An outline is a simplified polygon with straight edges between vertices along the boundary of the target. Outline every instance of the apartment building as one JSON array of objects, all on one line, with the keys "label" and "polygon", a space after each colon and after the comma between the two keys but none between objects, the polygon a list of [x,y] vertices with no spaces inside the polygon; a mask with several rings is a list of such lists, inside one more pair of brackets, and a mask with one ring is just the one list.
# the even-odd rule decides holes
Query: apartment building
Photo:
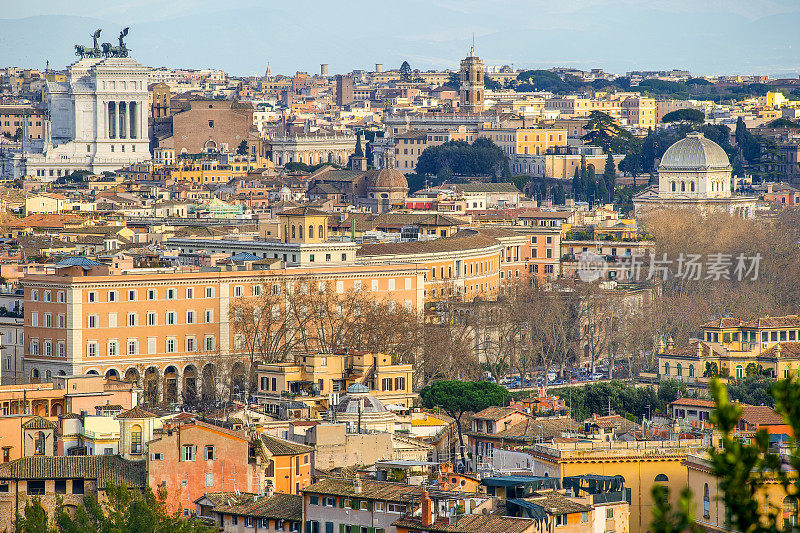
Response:
[{"label": "apartment building", "polygon": [[[382,300],[390,300],[409,309],[422,309],[424,298],[423,276],[415,266],[395,264],[351,265],[333,269],[323,267],[270,270],[224,270],[220,269],[181,271],[169,269],[120,272],[84,258],[70,258],[56,265],[53,274],[29,276],[22,281],[25,293],[25,373],[33,379],[46,381],[55,375],[94,374],[143,384],[148,401],[177,401],[202,397],[204,389],[213,383],[215,363],[220,358],[236,352],[229,315],[235,299],[261,295],[263,291],[284,295],[310,287],[342,293],[358,290]],[[245,375],[245,363],[234,364],[233,372]]]},{"label": "apartment building", "polygon": [[396,364],[391,355],[355,352],[332,354],[306,354],[296,357],[295,362],[260,365],[257,370],[258,390],[256,394],[259,403],[269,412],[280,414],[280,407],[288,400],[304,403],[314,412],[327,409],[332,394],[336,405],[339,395],[344,395],[350,385],[358,383],[367,387],[370,393],[383,403],[411,407],[416,395],[413,391],[413,367],[409,364]]},{"label": "apartment building", "polygon": [[549,148],[567,145],[567,130],[551,128],[488,128],[478,132],[479,136],[491,139],[496,144],[501,147],[505,155],[511,158],[517,155],[537,155],[544,154]]}]

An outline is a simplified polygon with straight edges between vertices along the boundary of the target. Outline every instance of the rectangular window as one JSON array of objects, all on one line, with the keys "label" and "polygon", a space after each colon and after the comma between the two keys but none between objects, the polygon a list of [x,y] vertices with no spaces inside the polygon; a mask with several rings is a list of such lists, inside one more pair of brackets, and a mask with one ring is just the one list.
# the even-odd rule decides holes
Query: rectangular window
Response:
[{"label": "rectangular window", "polygon": [[208,298],[213,298],[214,296],[214,288],[212,287],[205,287],[205,297]]},{"label": "rectangular window", "polygon": [[187,311],[186,314],[186,324],[194,324],[195,322],[195,312],[193,311]]},{"label": "rectangular window", "polygon": [[117,300],[117,291],[109,291],[107,296],[108,300],[106,300],[110,303],[116,302]]},{"label": "rectangular window", "polygon": [[136,290],[128,290],[128,301],[136,301],[137,299],[137,294]]},{"label": "rectangular window", "polygon": [[116,328],[117,326],[117,314],[115,313],[109,313],[108,318],[108,327],[111,328]]},{"label": "rectangular window", "polygon": [[209,336],[205,338],[205,350],[208,351],[213,351],[215,346],[214,338],[213,336]]},{"label": "rectangular window", "polygon": [[158,324],[157,313],[152,311],[147,313],[147,325],[150,326],[154,326]]},{"label": "rectangular window", "polygon": [[87,344],[87,356],[89,357],[93,357],[97,356],[98,352],[98,346],[96,342],[90,342],[88,343]]},{"label": "rectangular window", "polygon": [[196,446],[192,445],[182,445],[182,461],[195,461],[196,453]]},{"label": "rectangular window", "polygon": [[191,337],[187,337],[185,343],[185,351],[190,352],[196,351],[195,338]]},{"label": "rectangular window", "polygon": [[193,288],[191,287],[187,288],[186,289],[186,299],[193,299]]},{"label": "rectangular window", "polygon": [[214,473],[206,473],[205,478],[205,483],[206,487],[213,487],[214,485]]},{"label": "rectangular window", "polygon": [[167,294],[167,299],[171,300],[176,298],[176,290],[172,288],[168,289],[167,288],[166,296]]},{"label": "rectangular window", "polygon": [[208,310],[205,311],[205,323],[212,323],[213,321],[213,310],[208,309]]},{"label": "rectangular window", "polygon": [[136,326],[138,325],[138,321],[137,314],[133,313],[129,313],[127,319],[127,325],[130,327]]},{"label": "rectangular window", "polygon": [[130,355],[136,355],[138,351],[138,345],[137,341],[133,340],[129,340],[127,344],[127,354]]},{"label": "rectangular window", "polygon": [[109,358],[110,357],[115,357],[117,354],[117,341],[109,341],[107,345],[107,350]]},{"label": "rectangular window", "polygon": [[166,352],[169,353],[174,353],[175,351],[175,339],[171,338],[166,340]]},{"label": "rectangular window", "polygon": [[97,293],[92,291],[88,293],[88,302],[91,303],[97,302]]},{"label": "rectangular window", "polygon": [[205,448],[205,459],[208,460],[216,460],[216,451],[215,446],[211,445],[207,445]]},{"label": "rectangular window", "polygon": [[148,289],[147,294],[147,300],[156,300],[157,298],[157,291],[154,289]]},{"label": "rectangular window", "polygon": [[98,326],[98,316],[96,315],[89,315],[87,318],[87,327],[90,328],[97,328]]},{"label": "rectangular window", "polygon": [[175,312],[171,311],[168,311],[166,315],[166,321],[167,325],[175,325],[176,322],[175,317],[176,317]]}]

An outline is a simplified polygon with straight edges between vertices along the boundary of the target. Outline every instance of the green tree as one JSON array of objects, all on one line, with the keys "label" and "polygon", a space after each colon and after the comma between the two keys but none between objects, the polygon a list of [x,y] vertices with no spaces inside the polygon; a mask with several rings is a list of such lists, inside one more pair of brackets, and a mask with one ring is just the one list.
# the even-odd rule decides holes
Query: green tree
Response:
[{"label": "green tree", "polygon": [[580,170],[576,165],[572,181],[571,193],[572,193],[573,200],[578,201],[582,200],[584,196],[583,183],[582,177],[580,173]]},{"label": "green tree", "polygon": [[180,533],[210,533],[217,530],[195,519],[186,519],[177,515],[171,515],[167,512],[166,503],[167,493],[163,486],[156,495],[148,486],[143,492],[129,489],[126,485],[109,483],[106,489],[107,502],[101,505],[95,495],[86,495],[82,506],[78,507],[73,514],[60,507],[56,514],[56,521],[59,533],[92,533],[99,532],[142,533],[158,531],[166,531]]},{"label": "green tree", "polygon": [[607,191],[607,202],[612,202],[615,196],[616,182],[616,167],[613,156],[610,152],[607,155],[602,179],[605,183],[605,187]]},{"label": "green tree", "polygon": [[48,516],[38,497],[34,497],[25,504],[24,515],[17,515],[15,533],[49,533],[54,530],[48,526]]},{"label": "green tree", "polygon": [[247,142],[246,140],[242,140],[238,146],[236,151],[238,155],[247,155],[248,153],[248,147]]},{"label": "green tree", "polygon": [[705,114],[700,110],[688,108],[685,108],[674,111],[668,113],[663,116],[661,122],[664,123],[670,123],[679,122],[695,124],[702,124],[705,120]]},{"label": "green tree", "polygon": [[477,412],[492,406],[499,406],[507,404],[508,391],[503,387],[488,381],[472,381],[451,380],[447,381],[438,381],[424,387],[420,392],[423,405],[427,408],[439,407],[449,416],[455,420],[459,439],[462,464],[466,467],[465,447],[461,424],[463,416],[466,412]]},{"label": "green tree", "polygon": [[412,69],[407,61],[403,61],[399,69],[399,72],[403,81],[410,81],[412,74]]},{"label": "green tree", "polygon": [[597,180],[597,186],[596,190],[597,200],[598,203],[605,203],[609,202],[609,192],[606,185],[606,181],[603,179]]},{"label": "green tree", "polygon": [[622,128],[614,118],[607,114],[600,111],[592,111],[589,116],[588,121],[584,128],[587,132],[582,138],[587,144],[602,147],[605,152],[612,151],[612,145],[615,141],[620,141],[624,144],[628,144],[632,136],[628,131]]},{"label": "green tree", "polygon": [[566,202],[566,197],[563,185],[559,182],[554,189],[553,187],[551,194],[552,194],[552,203],[555,205],[564,205]]},{"label": "green tree", "polygon": [[361,141],[361,136],[359,133],[357,136],[357,140],[354,152],[354,156],[357,157],[364,157],[364,152],[362,148]]}]

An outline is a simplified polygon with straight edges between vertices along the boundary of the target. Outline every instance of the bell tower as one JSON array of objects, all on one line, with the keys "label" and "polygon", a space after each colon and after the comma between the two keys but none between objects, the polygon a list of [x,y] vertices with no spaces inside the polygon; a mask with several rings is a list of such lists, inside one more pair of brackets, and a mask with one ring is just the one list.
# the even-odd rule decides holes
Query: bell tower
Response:
[{"label": "bell tower", "polygon": [[474,54],[474,42],[470,49],[469,56],[462,60],[460,64],[460,87],[459,91],[460,109],[462,113],[481,113],[484,109],[484,62]]}]

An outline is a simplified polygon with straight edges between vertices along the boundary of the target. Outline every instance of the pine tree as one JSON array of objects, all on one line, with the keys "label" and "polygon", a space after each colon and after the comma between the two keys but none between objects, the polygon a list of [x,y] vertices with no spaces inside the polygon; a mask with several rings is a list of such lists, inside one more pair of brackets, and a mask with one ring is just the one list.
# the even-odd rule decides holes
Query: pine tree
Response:
[{"label": "pine tree", "polygon": [[608,193],[607,197],[607,201],[612,201],[614,196],[616,175],[616,168],[612,154],[609,152],[607,156],[602,181],[605,181],[605,187]]},{"label": "pine tree", "polygon": [[599,179],[597,182],[597,188],[596,192],[597,198],[597,204],[604,203],[608,203],[608,198],[609,192],[606,186],[606,183],[604,179]]},{"label": "pine tree", "polygon": [[361,143],[361,136],[359,133],[357,136],[357,142],[355,147],[354,156],[357,157],[362,157],[365,155],[364,154]]},{"label": "pine tree", "polygon": [[578,167],[575,167],[575,170],[572,182],[572,194],[573,200],[578,201],[582,199],[584,193],[583,186],[583,180]]},{"label": "pine tree", "polygon": [[552,189],[552,203],[555,205],[565,205],[565,193],[563,185],[560,182],[556,187]]},{"label": "pine tree", "polygon": [[586,199],[586,201],[590,202],[594,201],[598,201],[597,194],[597,183],[594,166],[590,164],[591,165],[587,165],[586,170],[584,182],[584,188]]}]

